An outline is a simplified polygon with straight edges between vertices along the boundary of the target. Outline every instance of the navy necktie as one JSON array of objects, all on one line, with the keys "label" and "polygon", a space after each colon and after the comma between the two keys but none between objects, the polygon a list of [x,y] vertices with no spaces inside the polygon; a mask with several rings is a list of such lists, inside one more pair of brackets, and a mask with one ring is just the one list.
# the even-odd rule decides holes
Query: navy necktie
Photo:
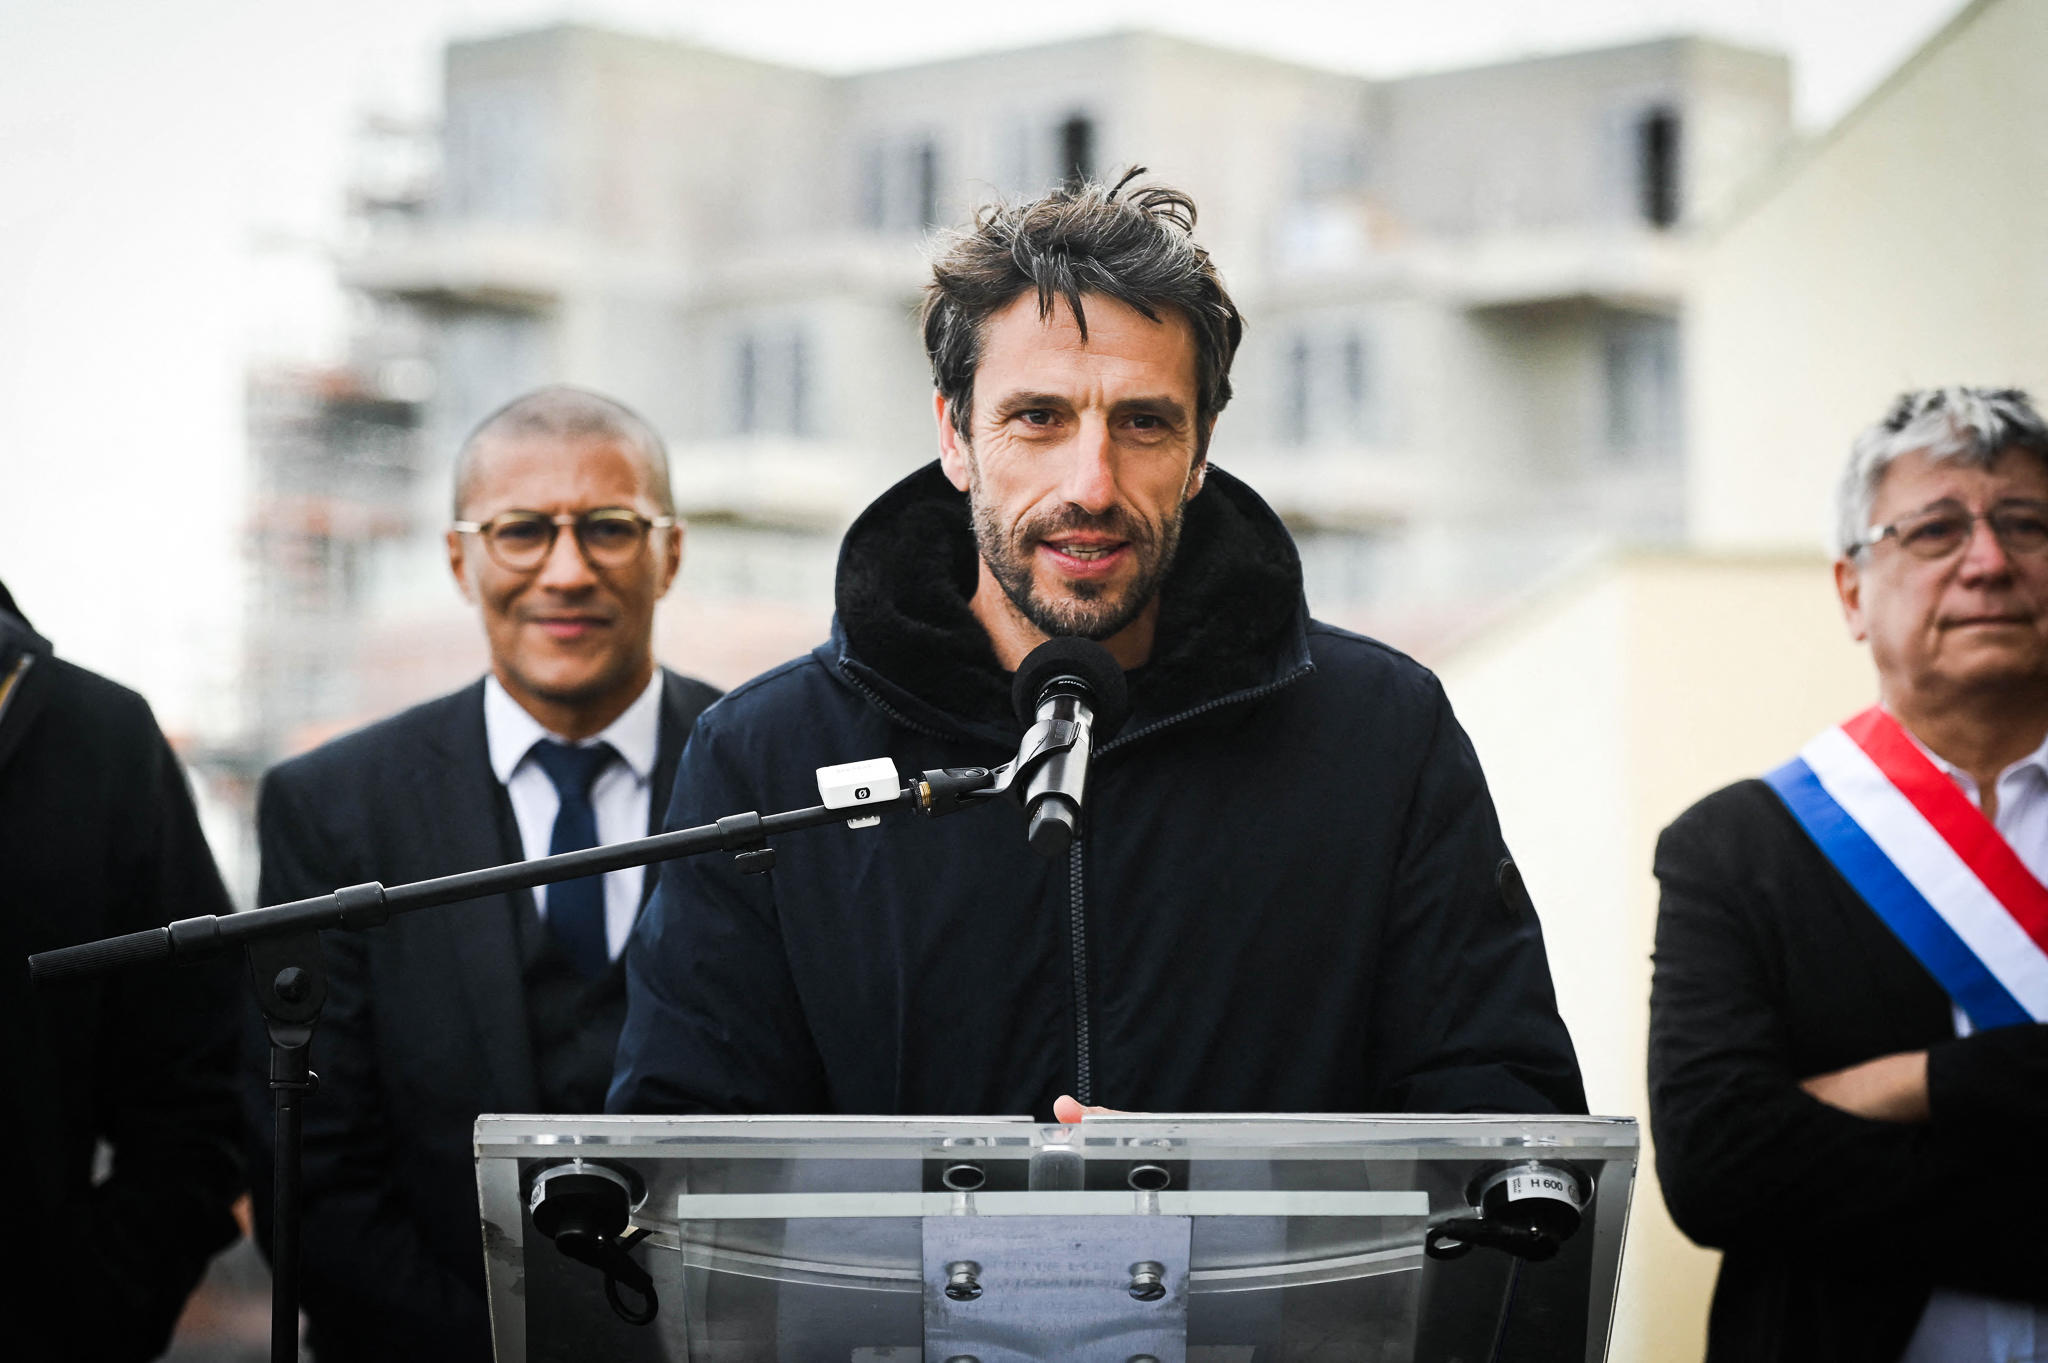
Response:
[{"label": "navy necktie", "polygon": [[[551,855],[598,846],[596,818],[589,794],[598,774],[618,756],[608,743],[574,748],[549,739],[540,739],[529,752],[555,786],[560,800],[549,849]],[[610,963],[606,929],[603,875],[593,875],[551,884],[546,890],[546,918],[551,935],[577,970],[587,979],[601,976]]]}]

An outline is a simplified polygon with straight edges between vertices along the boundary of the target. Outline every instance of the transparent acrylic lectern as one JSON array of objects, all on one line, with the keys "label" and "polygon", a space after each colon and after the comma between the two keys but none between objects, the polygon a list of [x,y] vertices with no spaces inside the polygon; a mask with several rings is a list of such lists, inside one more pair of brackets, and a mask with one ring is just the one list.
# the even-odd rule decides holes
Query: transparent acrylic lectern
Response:
[{"label": "transparent acrylic lectern", "polygon": [[[595,1359],[831,1363],[1021,1363],[1025,1360],[1186,1363],[1604,1360],[1639,1138],[1628,1118],[1155,1116],[1092,1118],[1072,1128],[1019,1119],[484,1117],[477,1124],[478,1175],[497,1358],[508,1363]],[[660,1306],[650,1324],[631,1325],[608,1303],[604,1275],[536,1230],[533,1190],[552,1171],[598,1170],[630,1190],[632,1226],[652,1233],[629,1252],[652,1278]],[[1572,1225],[1541,1253],[1516,1253],[1446,1224],[1503,1206],[1554,1212]]]}]

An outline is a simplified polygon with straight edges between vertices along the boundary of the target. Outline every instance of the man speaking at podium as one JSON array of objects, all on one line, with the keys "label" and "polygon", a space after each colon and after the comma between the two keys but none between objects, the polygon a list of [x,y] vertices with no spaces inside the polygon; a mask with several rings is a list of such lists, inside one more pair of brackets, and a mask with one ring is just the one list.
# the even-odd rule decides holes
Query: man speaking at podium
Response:
[{"label": "man speaking at podium", "polygon": [[771,873],[747,875],[725,856],[671,862],[628,950],[629,1007],[609,1107],[641,1113],[1079,1114],[1081,1104],[1177,1111],[1583,1111],[1577,1063],[1556,1009],[1537,921],[1503,844],[1478,764],[1433,675],[1392,649],[1308,618],[1295,547],[1270,507],[1206,458],[1243,324],[1206,253],[1193,242],[1194,205],[1185,195],[1124,180],[985,211],[937,257],[923,312],[941,458],[885,492],[850,528],[840,555],[833,636],[812,653],[742,686],[701,718],[678,775],[670,827],[815,803],[817,767],[886,756],[901,772],[1005,762],[1019,747],[1011,672],[1051,635],[1098,639],[1126,672],[1131,713],[1117,734],[1097,733],[1083,836],[1055,860],[1033,853],[1010,805],[779,839]]},{"label": "man speaking at podium", "polygon": [[1660,1180],[1675,1222],[1698,1242],[1726,1249],[1709,1322],[1710,1360],[1998,1363],[2048,1356],[2048,1187],[2033,1169],[2048,1131],[2048,681],[2048,428],[2019,392],[1954,388],[1911,393],[1857,440],[1839,492],[1835,580],[1852,635],[1869,643],[1878,678],[1878,704],[1817,737],[1780,769],[1706,797],[1663,833],[1655,863],[1662,885],[1649,1041],[1650,1103]]}]

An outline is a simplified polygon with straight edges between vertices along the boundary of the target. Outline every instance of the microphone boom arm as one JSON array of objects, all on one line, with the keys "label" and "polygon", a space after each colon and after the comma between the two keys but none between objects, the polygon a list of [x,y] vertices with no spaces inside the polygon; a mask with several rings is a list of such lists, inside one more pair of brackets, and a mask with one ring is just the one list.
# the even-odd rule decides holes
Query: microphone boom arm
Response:
[{"label": "microphone boom arm", "polygon": [[442,906],[494,894],[717,851],[732,852],[741,872],[767,872],[775,862],[768,836],[840,822],[866,827],[884,810],[908,807],[934,818],[1020,790],[1036,770],[1083,740],[1074,722],[1048,719],[1031,727],[1017,759],[998,767],[933,768],[906,782],[883,760],[868,784],[847,793],[826,786],[831,769],[820,769],[820,793],[827,803],[765,816],[753,811],[721,817],[712,824],[390,887],[373,881],[298,901],[231,914],[191,917],[160,927],[35,953],[28,958],[30,979],[37,985],[84,980],[138,965],[199,960],[236,950],[244,951],[270,1041],[270,1076],[275,1118],[271,1358],[280,1363],[298,1358],[298,1272],[301,1189],[302,1103],[319,1085],[308,1063],[310,1042],[327,994],[319,932],[335,929],[359,931],[382,925],[395,914]]}]

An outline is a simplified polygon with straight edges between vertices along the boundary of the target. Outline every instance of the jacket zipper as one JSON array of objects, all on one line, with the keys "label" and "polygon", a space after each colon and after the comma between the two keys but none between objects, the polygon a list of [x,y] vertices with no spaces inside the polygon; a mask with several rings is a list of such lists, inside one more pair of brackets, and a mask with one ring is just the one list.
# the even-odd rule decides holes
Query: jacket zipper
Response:
[{"label": "jacket zipper", "polygon": [[[1092,1030],[1086,934],[1086,905],[1083,884],[1083,843],[1077,840],[1069,849],[1068,933],[1074,1002],[1075,1052],[1074,1097],[1084,1105],[1092,1105]],[[1226,706],[1262,698],[1314,672],[1313,664],[1305,664],[1289,674],[1261,686],[1220,697],[1162,719],[1134,732],[1122,734],[1096,750],[1101,754],[1195,716]],[[854,674],[841,658],[838,667],[844,679],[894,723],[940,740],[952,737],[904,717]]]},{"label": "jacket zipper", "polygon": [[1083,844],[1078,839],[1069,848],[1070,889],[1068,930],[1074,994],[1075,1052],[1075,1098],[1085,1106],[1093,1103],[1092,1088],[1091,1014],[1088,987],[1085,903],[1083,888]]},{"label": "jacket zipper", "polygon": [[[1074,1000],[1075,1054],[1074,1097],[1084,1105],[1093,1105],[1092,1019],[1089,989],[1083,863],[1084,840],[1076,840],[1069,849],[1069,886],[1068,931]],[[1315,669],[1308,663],[1285,676],[1262,686],[1225,696],[1167,717],[1132,733],[1120,735],[1097,750],[1099,754],[1216,708],[1262,698],[1306,676]]]},{"label": "jacket zipper", "polygon": [[1160,719],[1140,729],[1119,735],[1094,751],[1099,755],[1194,717],[1222,707],[1260,699],[1298,681],[1315,670],[1313,663],[1305,663],[1292,672],[1263,685],[1223,696]]},{"label": "jacket zipper", "polygon": [[[1069,849],[1069,895],[1068,932],[1073,990],[1075,1030],[1075,1066],[1074,1097],[1084,1105],[1092,1104],[1092,1066],[1091,1019],[1088,989],[1085,901],[1083,891],[1082,844],[1077,840]],[[906,718],[859,678],[841,658],[838,668],[844,680],[893,722],[910,730],[943,740],[953,738]]]}]

